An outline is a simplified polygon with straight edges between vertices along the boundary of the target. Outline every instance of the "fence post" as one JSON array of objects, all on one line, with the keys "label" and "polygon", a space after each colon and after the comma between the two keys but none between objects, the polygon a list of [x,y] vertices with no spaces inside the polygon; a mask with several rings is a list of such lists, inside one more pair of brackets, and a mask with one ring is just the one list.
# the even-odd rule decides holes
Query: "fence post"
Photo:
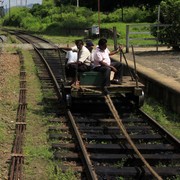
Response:
[{"label": "fence post", "polygon": [[113,32],[114,46],[114,50],[118,49],[117,48],[117,34],[116,27],[113,27]]},{"label": "fence post", "polygon": [[129,25],[126,25],[126,53],[130,52],[129,51]]},{"label": "fence post", "polygon": [[156,51],[158,51],[159,39],[159,31],[160,17],[160,4],[158,7],[158,18],[157,31],[157,38],[156,43],[157,41],[156,47]]}]

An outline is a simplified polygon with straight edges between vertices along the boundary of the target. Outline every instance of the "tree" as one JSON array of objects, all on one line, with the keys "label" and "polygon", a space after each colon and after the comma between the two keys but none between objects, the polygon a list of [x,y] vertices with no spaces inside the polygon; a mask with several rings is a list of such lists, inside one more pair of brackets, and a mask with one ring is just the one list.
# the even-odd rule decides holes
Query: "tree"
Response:
[{"label": "tree", "polygon": [[[144,7],[142,6],[149,8],[153,8],[157,5],[159,5],[159,3],[163,0],[150,0],[152,1],[146,0],[113,0],[100,0],[101,11],[104,12],[111,12],[123,6],[126,7],[134,7],[132,6],[139,7]],[[82,6],[92,9],[93,11],[97,11],[98,10],[97,3],[98,5],[98,0],[79,0],[79,4],[82,8]],[[69,0],[70,3],[71,1],[71,5],[76,5],[77,1],[78,0]],[[65,0],[58,0],[61,1],[67,1]]]},{"label": "tree", "polygon": [[164,24],[171,24],[171,26],[169,27],[164,28],[160,30],[160,41],[167,44],[171,45],[174,49],[180,49],[180,14],[179,16],[180,8],[180,0],[165,0],[161,2],[160,7],[161,7],[161,11],[160,22]]}]

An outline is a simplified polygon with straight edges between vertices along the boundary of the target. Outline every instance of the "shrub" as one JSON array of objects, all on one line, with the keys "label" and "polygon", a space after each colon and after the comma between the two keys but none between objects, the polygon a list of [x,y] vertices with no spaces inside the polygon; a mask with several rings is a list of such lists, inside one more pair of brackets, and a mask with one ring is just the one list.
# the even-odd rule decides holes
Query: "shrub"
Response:
[{"label": "shrub", "polygon": [[[171,24],[171,26],[167,27],[160,28],[159,35],[159,41],[166,44],[170,44],[168,45],[171,46],[175,49],[179,50],[180,48],[180,18],[179,14],[180,10],[180,0],[165,0],[161,2],[160,7],[161,7],[160,22],[164,24]],[[152,31],[152,34],[156,36],[157,34],[157,33],[154,28]]]},{"label": "shrub", "polygon": [[152,18],[152,12],[151,14],[150,10],[145,9],[145,7],[138,8],[134,7],[130,7],[128,8],[124,8],[123,11],[123,15],[122,13],[122,9],[117,9],[117,10],[113,12],[108,14],[109,15],[104,16],[102,20],[100,21],[109,23],[114,22],[119,22],[121,21],[130,23],[131,22],[138,22],[136,23],[141,22],[146,22],[154,20],[154,15]]},{"label": "shrub", "polygon": [[21,23],[21,27],[25,28],[23,29],[29,29],[27,30],[38,32],[36,31],[43,30],[43,25],[42,25],[40,20],[37,18],[31,16],[33,15],[29,16],[31,15],[27,16],[26,17],[22,19]]},{"label": "shrub", "polygon": [[163,32],[165,37],[166,37],[168,43],[173,44],[173,48],[178,49],[180,48],[180,18],[179,14],[180,10],[180,0],[165,0],[167,1],[162,1],[161,6],[161,12],[162,22],[168,24],[172,24],[172,26],[168,28]]},{"label": "shrub", "polygon": [[62,18],[63,20],[62,24],[64,28],[74,28],[79,29],[77,28],[82,28],[90,26],[91,22],[87,21],[87,19],[86,18],[82,16],[78,16],[73,13],[69,13],[65,14],[62,14]]},{"label": "shrub", "polygon": [[[90,19],[92,19],[93,22],[98,24],[98,13],[96,13],[98,12],[94,13]],[[102,23],[107,22],[107,15],[106,15],[102,13],[100,13],[100,20]]]},{"label": "shrub", "polygon": [[53,23],[47,26],[45,30],[46,33],[49,34],[58,35],[59,34],[59,30],[62,28],[62,24],[60,23],[56,23],[58,22],[54,23]]},{"label": "shrub", "polygon": [[11,8],[10,16],[9,18],[9,14],[5,14],[7,15],[4,17],[3,25],[7,25],[17,27],[21,27],[21,22],[23,19],[25,17],[29,15],[28,10],[29,9],[22,7],[17,7],[19,8],[12,7],[14,8]]},{"label": "shrub", "polygon": [[125,8],[124,11],[124,16],[123,18],[124,22],[138,22],[136,23],[141,22],[146,22],[147,16],[149,15],[148,10],[136,8],[137,7],[132,7],[130,8]]}]

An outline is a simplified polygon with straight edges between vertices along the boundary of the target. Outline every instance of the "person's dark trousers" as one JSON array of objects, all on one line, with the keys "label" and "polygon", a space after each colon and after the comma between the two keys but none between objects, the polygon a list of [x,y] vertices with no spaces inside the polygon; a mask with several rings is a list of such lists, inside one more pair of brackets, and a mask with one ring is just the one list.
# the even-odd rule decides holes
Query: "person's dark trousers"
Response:
[{"label": "person's dark trousers", "polygon": [[111,66],[115,67],[117,70],[117,71],[114,75],[114,79],[122,80],[123,72],[123,64],[120,62],[111,62]]},{"label": "person's dark trousers", "polygon": [[74,63],[71,64],[70,63],[66,69],[67,73],[68,71],[69,77],[71,77],[76,80],[80,79],[79,78],[79,76],[78,72],[83,72],[90,71],[91,67],[84,64],[80,64],[78,65]]},{"label": "person's dark trousers", "polygon": [[80,64],[79,66],[78,64],[78,72],[83,72],[92,70],[91,69],[91,67],[84,64]]},{"label": "person's dark trousers", "polygon": [[110,78],[111,68],[106,66],[100,66],[96,67],[92,70],[102,72],[104,76],[104,80],[102,84],[102,87],[106,86],[110,86]]},{"label": "person's dark trousers", "polygon": [[78,69],[78,72],[82,72],[89,71],[90,70],[90,66],[84,65],[86,64],[81,64],[77,66],[77,64],[73,63],[71,64],[69,64],[66,69],[66,70],[71,77],[75,77],[76,76],[76,72]]}]

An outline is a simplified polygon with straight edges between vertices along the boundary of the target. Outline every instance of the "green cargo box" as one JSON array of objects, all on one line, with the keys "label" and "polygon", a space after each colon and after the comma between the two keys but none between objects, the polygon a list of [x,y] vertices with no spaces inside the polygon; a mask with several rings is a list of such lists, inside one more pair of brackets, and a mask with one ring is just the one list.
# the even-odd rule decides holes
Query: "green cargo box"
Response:
[{"label": "green cargo box", "polygon": [[93,71],[90,71],[86,72],[80,73],[80,85],[87,85],[100,86],[102,85],[103,79],[104,78],[102,73],[100,72]]}]

